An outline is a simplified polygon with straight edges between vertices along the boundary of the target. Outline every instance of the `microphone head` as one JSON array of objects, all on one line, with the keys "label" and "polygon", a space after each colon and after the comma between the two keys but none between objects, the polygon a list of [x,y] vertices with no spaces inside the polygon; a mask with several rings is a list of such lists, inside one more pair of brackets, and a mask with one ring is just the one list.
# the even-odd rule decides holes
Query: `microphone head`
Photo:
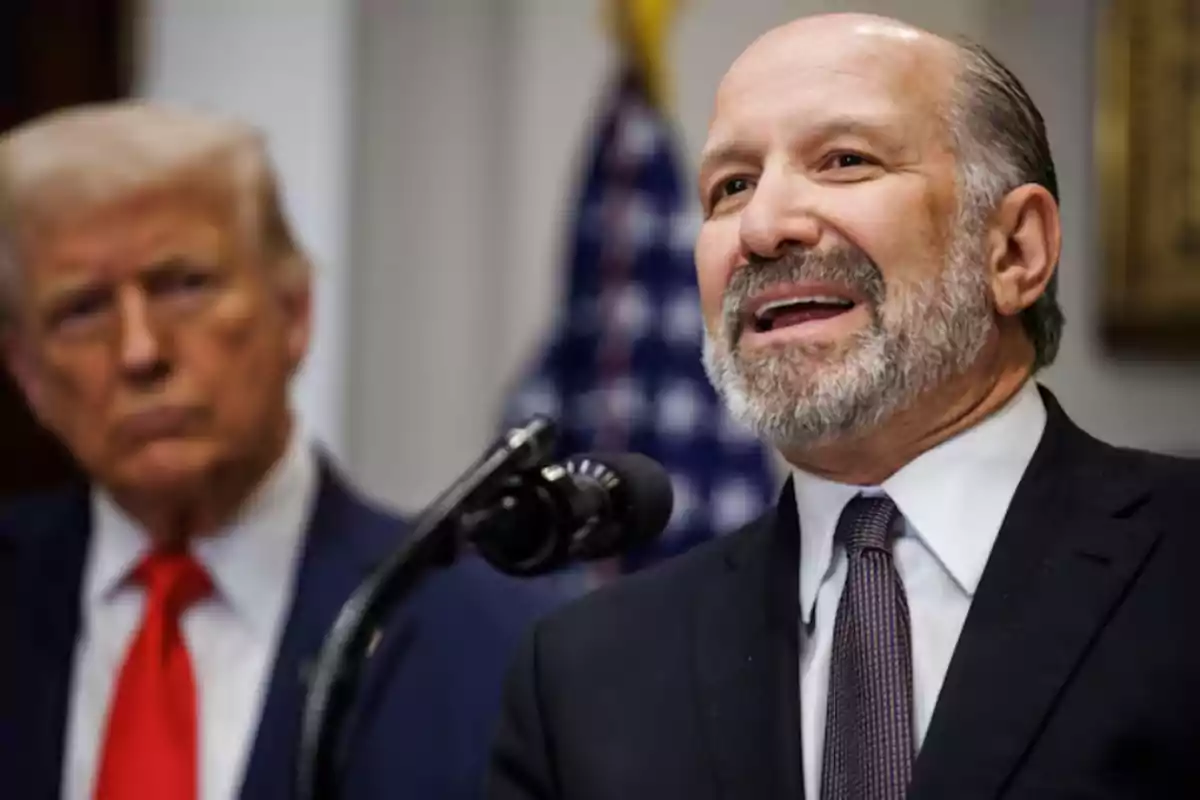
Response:
[{"label": "microphone head", "polygon": [[604,489],[610,505],[601,524],[583,529],[571,544],[570,550],[572,557],[586,559],[606,558],[648,543],[660,535],[669,522],[673,508],[673,489],[667,472],[659,463],[641,453],[591,453],[572,456],[562,465],[580,481],[592,481]]}]

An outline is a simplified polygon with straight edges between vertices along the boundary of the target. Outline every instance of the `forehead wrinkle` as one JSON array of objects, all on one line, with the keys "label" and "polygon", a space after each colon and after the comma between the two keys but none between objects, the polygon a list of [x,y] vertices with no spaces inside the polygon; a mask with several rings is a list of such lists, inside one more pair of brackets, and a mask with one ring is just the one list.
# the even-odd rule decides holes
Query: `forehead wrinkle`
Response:
[{"label": "forehead wrinkle", "polygon": [[[743,137],[746,129],[754,130],[754,136],[769,137],[768,128],[781,124],[797,129],[807,127],[808,117],[830,115],[861,118],[862,133],[876,127],[875,133],[919,132],[939,146],[950,143],[949,121],[953,77],[933,72],[930,64],[906,53],[901,68],[879,71],[880,56],[871,53],[859,64],[818,62],[797,64],[795,55],[782,62],[751,64],[749,68],[731,70],[720,86],[709,124],[709,141]],[[827,112],[830,104],[824,93],[843,91],[848,94],[856,91],[863,86],[861,99],[852,97]],[[905,146],[912,147],[911,135],[902,135]]]},{"label": "forehead wrinkle", "polygon": [[27,250],[29,279],[33,284],[56,285],[62,280],[86,282],[92,280],[111,280],[130,270],[139,271],[149,262],[186,253],[211,252],[212,257],[223,258],[230,248],[237,246],[237,235],[222,204],[202,195],[167,191],[144,194],[96,211],[65,226]]}]

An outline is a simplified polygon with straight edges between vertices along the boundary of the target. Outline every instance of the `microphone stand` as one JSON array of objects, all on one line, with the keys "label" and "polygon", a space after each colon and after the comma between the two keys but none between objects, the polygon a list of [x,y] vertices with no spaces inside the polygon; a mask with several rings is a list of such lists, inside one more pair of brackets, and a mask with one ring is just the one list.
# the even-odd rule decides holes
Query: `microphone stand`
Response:
[{"label": "microphone stand", "polygon": [[555,438],[554,426],[547,418],[537,417],[522,427],[512,429],[424,511],[402,545],[351,596],[344,605],[322,647],[312,677],[302,717],[296,786],[300,800],[335,800],[347,756],[339,748],[341,733],[368,661],[389,615],[418,585],[430,568],[451,566],[460,552],[461,517],[493,497],[513,476],[536,469],[548,461]]}]

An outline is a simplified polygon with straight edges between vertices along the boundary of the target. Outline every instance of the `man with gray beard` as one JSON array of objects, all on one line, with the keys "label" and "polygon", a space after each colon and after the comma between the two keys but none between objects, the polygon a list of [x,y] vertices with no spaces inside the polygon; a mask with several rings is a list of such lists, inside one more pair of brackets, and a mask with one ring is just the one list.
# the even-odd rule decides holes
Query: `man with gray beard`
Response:
[{"label": "man with gray beard", "polygon": [[791,469],[775,513],[670,563],[588,597],[537,625],[510,673],[504,719],[494,744],[489,790],[492,800],[808,799],[1200,797],[1200,644],[1186,611],[1200,606],[1200,531],[1187,501],[1200,487],[1198,463],[1109,446],[1078,429],[1035,375],[1055,359],[1064,320],[1054,297],[1061,238],[1057,182],[1041,115],[1015,76],[979,46],[951,42],[885,17],[843,14],[802,19],[763,35],[739,57],[720,84],[698,179],[705,219],[695,246],[709,376],[734,415],[776,447]]}]

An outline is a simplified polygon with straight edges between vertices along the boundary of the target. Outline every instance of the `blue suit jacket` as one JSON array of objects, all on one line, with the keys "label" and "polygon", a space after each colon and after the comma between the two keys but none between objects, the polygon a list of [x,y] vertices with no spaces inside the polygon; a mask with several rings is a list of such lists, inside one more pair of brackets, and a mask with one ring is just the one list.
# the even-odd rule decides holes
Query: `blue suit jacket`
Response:
[{"label": "blue suit jacket", "polygon": [[[349,777],[342,796],[359,800],[378,798],[479,798],[487,750],[499,706],[502,678],[514,646],[531,621],[553,602],[549,594],[500,575],[475,558],[432,574],[393,618],[362,685],[350,737]],[[81,627],[81,585],[91,525],[87,490],[79,489],[18,502],[0,511],[0,774],[5,797],[39,800],[59,798],[74,647]],[[404,523],[362,501],[323,463],[318,498],[306,541],[290,615],[283,633],[240,795],[247,800],[283,800],[294,796],[298,732],[307,678],[324,637],[344,601],[404,536]]]}]

